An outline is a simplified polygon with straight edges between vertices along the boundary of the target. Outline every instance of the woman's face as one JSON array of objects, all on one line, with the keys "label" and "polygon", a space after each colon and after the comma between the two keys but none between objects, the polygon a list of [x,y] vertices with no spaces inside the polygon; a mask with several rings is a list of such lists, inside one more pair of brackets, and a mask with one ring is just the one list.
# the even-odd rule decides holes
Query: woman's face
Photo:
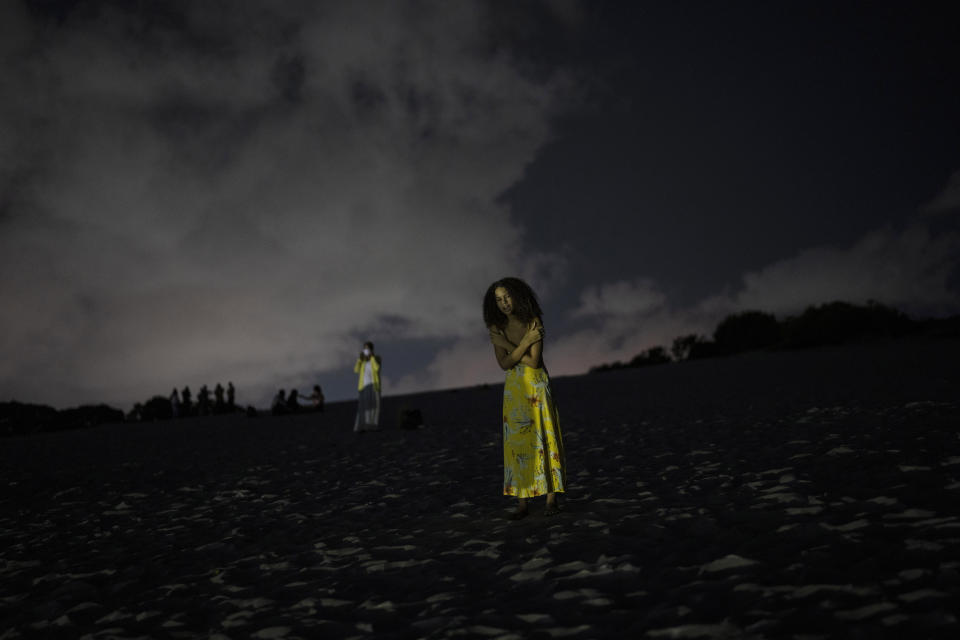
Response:
[{"label": "woman's face", "polygon": [[497,305],[500,311],[505,315],[510,316],[513,309],[513,303],[510,295],[506,288],[502,287],[497,287],[494,292]]}]

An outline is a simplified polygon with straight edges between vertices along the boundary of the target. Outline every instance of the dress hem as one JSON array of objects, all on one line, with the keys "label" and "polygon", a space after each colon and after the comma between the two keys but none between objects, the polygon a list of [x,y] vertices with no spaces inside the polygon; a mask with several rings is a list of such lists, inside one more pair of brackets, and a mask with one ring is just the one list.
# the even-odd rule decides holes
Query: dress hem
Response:
[{"label": "dress hem", "polygon": [[518,493],[510,493],[504,490],[503,494],[504,496],[520,498],[526,499],[527,498],[533,498],[547,495],[550,493],[565,493],[565,489],[555,489],[552,491],[546,491],[541,493],[537,493],[531,492],[527,495],[518,495]]}]

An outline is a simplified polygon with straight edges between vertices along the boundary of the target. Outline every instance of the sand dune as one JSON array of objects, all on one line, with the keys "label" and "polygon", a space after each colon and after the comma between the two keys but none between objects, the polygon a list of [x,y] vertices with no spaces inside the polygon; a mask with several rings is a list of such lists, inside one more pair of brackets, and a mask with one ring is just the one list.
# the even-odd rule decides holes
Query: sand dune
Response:
[{"label": "sand dune", "polygon": [[[730,358],[554,380],[565,436],[571,484],[561,515],[547,519],[538,512],[517,523],[503,518],[511,502],[501,496],[500,389],[495,386],[384,399],[385,430],[354,435],[352,403],[331,404],[326,414],[257,419],[223,417],[154,424],[118,425],[3,440],[0,509],[0,638],[585,638],[608,637],[673,638],[954,638],[960,629],[960,436],[960,346],[955,342],[909,342]],[[421,408],[428,426],[414,432],[391,428],[402,407]]]}]

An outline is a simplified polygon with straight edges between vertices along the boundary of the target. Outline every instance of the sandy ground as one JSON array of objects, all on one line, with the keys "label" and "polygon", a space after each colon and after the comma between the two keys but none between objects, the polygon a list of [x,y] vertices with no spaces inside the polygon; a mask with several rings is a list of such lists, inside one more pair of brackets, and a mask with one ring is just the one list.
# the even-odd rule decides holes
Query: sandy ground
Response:
[{"label": "sandy ground", "polygon": [[[960,343],[921,341],[730,358],[554,380],[568,457],[569,488],[560,516],[543,517],[541,500],[524,521],[504,519],[512,503],[501,495],[500,392],[497,386],[384,399],[382,432],[353,434],[353,404],[333,404],[323,415],[247,418],[239,416],[107,427],[0,440],[0,639],[15,638],[806,638],[956,638],[960,629]],[[402,407],[422,410],[427,426],[414,432],[394,428]]]}]

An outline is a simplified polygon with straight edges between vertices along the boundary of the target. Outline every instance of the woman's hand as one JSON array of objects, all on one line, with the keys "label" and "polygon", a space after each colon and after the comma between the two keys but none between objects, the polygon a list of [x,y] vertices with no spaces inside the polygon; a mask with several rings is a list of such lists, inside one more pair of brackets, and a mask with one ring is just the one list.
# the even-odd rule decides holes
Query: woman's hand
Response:
[{"label": "woman's hand", "polygon": [[538,329],[540,333],[540,338],[541,340],[545,339],[545,330],[540,319],[536,318],[534,322],[534,327]]},{"label": "woman's hand", "polygon": [[544,329],[539,319],[536,319],[524,335],[523,342],[527,347],[543,340],[544,336]]}]

